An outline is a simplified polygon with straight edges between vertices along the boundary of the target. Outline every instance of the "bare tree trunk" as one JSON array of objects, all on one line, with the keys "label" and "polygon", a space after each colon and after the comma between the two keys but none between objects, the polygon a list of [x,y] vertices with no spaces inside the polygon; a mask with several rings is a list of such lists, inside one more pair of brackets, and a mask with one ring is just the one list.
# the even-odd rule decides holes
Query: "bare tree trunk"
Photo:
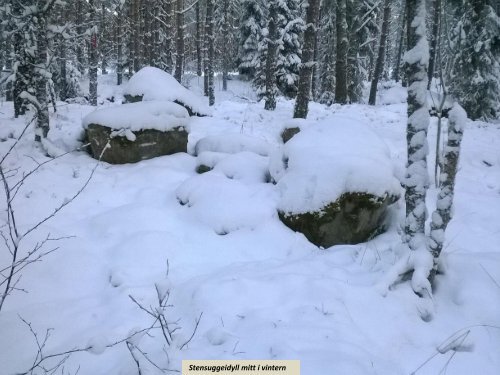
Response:
[{"label": "bare tree trunk", "polygon": [[[229,64],[229,47],[228,43],[223,43],[222,46],[222,90],[227,92],[227,87]],[[222,13],[223,11],[222,35],[228,35],[230,26],[229,21],[229,6],[230,8],[229,0],[224,0],[222,6],[223,6]]]},{"label": "bare tree trunk", "polygon": [[[77,33],[80,37],[83,33],[83,27],[82,29],[83,21],[83,4],[84,0],[76,0],[76,14],[75,20]],[[84,68],[85,64],[84,59],[84,51],[80,43],[77,43],[76,49],[77,65],[78,70],[83,74],[85,70]]]},{"label": "bare tree trunk", "polygon": [[438,195],[436,211],[432,214],[431,229],[428,245],[434,260],[433,268],[428,279],[432,283],[438,269],[438,262],[444,243],[444,235],[448,224],[452,217],[452,207],[456,175],[457,174],[461,143],[467,115],[463,109],[457,102],[449,113],[448,128],[448,139],[444,155],[442,169],[440,176],[441,185]]},{"label": "bare tree trunk", "polygon": [[392,78],[397,82],[399,81],[400,77],[400,70],[401,60],[403,48],[405,31],[406,17],[406,0],[402,0],[401,4],[400,25],[400,33],[398,45],[398,50]]},{"label": "bare tree trunk", "polygon": [[133,18],[132,22],[133,28],[134,51],[133,56],[134,68],[134,72],[140,70],[142,64],[141,61],[141,51],[140,36],[141,32],[140,9],[140,4],[141,0],[134,0],[133,9]]},{"label": "bare tree trunk", "polygon": [[407,151],[408,159],[405,180],[406,221],[405,226],[405,240],[409,245],[410,249],[415,250],[421,247],[425,231],[426,209],[425,203],[426,191],[429,184],[426,158],[427,152],[427,132],[429,121],[426,98],[427,72],[428,63],[426,56],[428,47],[425,30],[425,0],[407,0],[408,18],[408,43],[409,53],[405,55],[405,67],[409,83],[408,90],[408,98]]},{"label": "bare tree trunk", "polygon": [[[209,96],[209,77],[208,79],[209,73],[209,48],[208,46],[210,42],[209,39],[209,26],[208,15],[206,12],[205,17],[205,31],[203,47],[203,55],[204,83],[204,96]],[[207,8],[208,10],[208,6],[207,4]]]},{"label": "bare tree trunk", "polygon": [[338,0],[337,5],[337,22],[336,26],[337,30],[337,46],[336,69],[335,103],[346,104],[348,99],[347,80],[347,64],[348,44],[346,10],[346,0]]},{"label": "bare tree trunk", "polygon": [[67,81],[66,50],[67,48],[65,40],[61,36],[60,40],[59,55],[60,83],[59,94],[60,100],[64,101],[68,98],[67,90],[68,92]]},{"label": "bare tree trunk", "polygon": [[108,38],[106,26],[106,21],[105,17],[106,13],[106,9],[103,1],[101,4],[101,14],[100,25],[101,29],[100,40],[101,62],[101,66],[102,74],[107,74],[107,52],[108,54],[107,48],[108,44],[107,39]]},{"label": "bare tree trunk", "polygon": [[386,43],[388,35],[389,28],[390,10],[390,0],[385,0],[384,5],[384,10],[382,27],[380,37],[379,49],[374,73],[371,85],[369,97],[369,105],[375,105],[378,82],[381,76],[384,67],[384,63],[386,50]]},{"label": "bare tree trunk", "polygon": [[202,32],[202,27],[200,9],[201,11],[200,2],[201,1],[197,1],[195,6],[196,26],[196,46],[197,68],[197,74],[200,78],[202,75],[202,52],[201,48]]},{"label": "bare tree trunk", "polygon": [[123,78],[123,59],[122,36],[122,22],[123,10],[121,5],[117,9],[116,33],[117,55],[117,85],[121,85]]},{"label": "bare tree trunk", "polygon": [[[183,11],[184,1],[182,0],[176,0],[176,23],[177,31],[176,46],[176,50],[175,71],[174,76],[178,82],[181,82],[183,70],[184,56],[185,51],[184,36],[184,15]],[[208,9],[208,2],[207,4],[207,11]]]},{"label": "bare tree trunk", "polygon": [[215,58],[214,37],[214,20],[213,16],[214,8],[214,0],[207,0],[206,16],[207,28],[208,52],[208,89],[209,105],[211,106],[215,104],[214,81],[214,62]]},{"label": "bare tree trunk", "polygon": [[309,0],[306,12],[306,26],[304,34],[304,38],[302,54],[302,59],[299,72],[299,79],[297,96],[294,111],[294,118],[307,118],[308,106],[310,97],[312,73],[315,62],[313,59],[314,57],[314,45],[317,29],[316,23],[318,18],[320,1],[318,0]]},{"label": "bare tree trunk", "polygon": [[439,39],[441,8],[441,0],[434,0],[434,13],[432,29],[431,37],[430,50],[429,62],[428,77],[428,83],[427,88],[429,91],[434,73],[434,68],[435,64],[437,47]]},{"label": "bare tree trunk", "polygon": [[173,40],[172,40],[174,32],[173,24],[174,20],[174,5],[173,0],[167,0],[163,3],[162,18],[163,35],[163,39],[162,62],[162,68],[169,73],[172,73],[173,69],[173,56],[172,52],[173,44]]},{"label": "bare tree trunk", "polygon": [[267,55],[266,58],[265,87],[265,110],[276,110],[276,79],[275,75],[276,67],[277,41],[277,25],[276,21],[277,15],[276,3],[275,0],[271,0],[268,19]]},{"label": "bare tree trunk", "polygon": [[41,141],[42,138],[46,138],[49,131],[49,115],[47,89],[47,75],[49,74],[47,64],[47,52],[48,48],[47,33],[47,25],[46,14],[41,12],[35,17],[34,17],[37,36],[37,45],[35,61],[36,89],[36,98],[37,102],[35,106],[37,111],[37,117],[35,141]]},{"label": "bare tree trunk", "polygon": [[96,12],[95,7],[94,0],[89,0],[89,21],[91,29],[90,37],[89,54],[89,101],[92,106],[97,106],[97,70],[98,62],[97,39],[97,28],[95,20],[96,16]]}]

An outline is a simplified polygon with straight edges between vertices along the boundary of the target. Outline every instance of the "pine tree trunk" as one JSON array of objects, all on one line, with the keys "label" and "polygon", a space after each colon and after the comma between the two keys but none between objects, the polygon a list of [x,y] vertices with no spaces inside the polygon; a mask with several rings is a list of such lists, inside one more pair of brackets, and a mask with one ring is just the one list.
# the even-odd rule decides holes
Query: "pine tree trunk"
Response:
[{"label": "pine tree trunk", "polygon": [[214,81],[214,63],[215,58],[214,37],[214,20],[213,16],[214,8],[214,0],[207,0],[206,16],[207,28],[208,50],[208,62],[207,66],[208,74],[208,89],[209,105],[211,106],[215,104]]},{"label": "pine tree trunk", "polygon": [[[184,56],[185,51],[184,36],[184,19],[183,8],[184,0],[176,0],[176,23],[177,31],[176,46],[176,50],[175,71],[174,76],[178,82],[181,82],[183,70]],[[208,2],[207,4],[207,10],[208,8]]]},{"label": "pine tree trunk", "polygon": [[133,42],[134,47],[133,48],[134,53],[132,54],[134,71],[135,72],[139,71],[141,67],[141,44],[140,39],[141,31],[140,8],[140,0],[134,0],[133,9],[133,17],[132,21],[133,29]]},{"label": "pine tree trunk", "polygon": [[174,5],[173,0],[166,0],[163,4],[162,18],[163,36],[163,46],[161,55],[162,55],[161,59],[162,63],[161,67],[170,74],[173,70],[173,56],[172,52],[173,44],[173,40],[172,40],[174,32],[173,24],[174,20]]},{"label": "pine tree trunk", "polygon": [[105,20],[106,10],[105,5],[103,2],[101,5],[101,18],[100,23],[101,29],[100,40],[101,62],[101,66],[102,74],[107,74],[107,65],[108,67],[107,60],[107,40],[106,19]]},{"label": "pine tree trunk", "polygon": [[309,0],[306,12],[306,28],[304,34],[304,38],[301,63],[299,73],[299,79],[297,96],[294,111],[294,118],[307,118],[308,106],[310,97],[311,83],[313,68],[315,63],[313,59],[314,55],[314,44],[317,28],[316,22],[318,18],[320,1],[318,0]]},{"label": "pine tree trunk", "polygon": [[[229,44],[224,42],[222,45],[222,90],[227,91],[228,72],[229,66]],[[230,27],[229,22],[229,6],[230,8],[229,0],[224,0],[222,6],[223,17],[222,30],[222,35],[228,36],[230,31],[229,30]]]},{"label": "pine tree trunk", "polygon": [[196,27],[196,47],[197,69],[197,74],[200,78],[202,75],[202,51],[201,49],[202,31],[201,15],[200,13],[201,9],[199,0],[198,2],[197,0],[195,7]]},{"label": "pine tree trunk", "polygon": [[386,51],[386,43],[388,35],[389,30],[390,12],[390,0],[385,0],[384,5],[384,10],[382,27],[380,37],[379,47],[376,65],[371,84],[370,92],[369,97],[369,105],[375,105],[378,82],[380,78],[383,71]]},{"label": "pine tree trunk", "polygon": [[[83,4],[84,0],[76,0],[76,15],[75,19],[77,34],[82,37],[83,31],[83,15],[84,13],[83,8]],[[84,50],[81,45],[81,43],[77,43],[76,49],[77,65],[78,70],[83,74],[85,70],[84,67],[85,67],[84,54]]]},{"label": "pine tree trunk", "polygon": [[34,17],[36,30],[37,44],[35,63],[35,70],[36,94],[37,104],[35,105],[37,112],[37,121],[36,125],[37,129],[35,137],[35,141],[41,141],[41,139],[47,137],[49,130],[49,115],[47,91],[47,74],[48,76],[47,57],[48,42],[47,39],[47,25],[46,14],[40,13],[35,17]]},{"label": "pine tree trunk", "polygon": [[[15,81],[14,79],[13,90],[14,112],[15,118],[25,114],[27,110],[27,103],[25,99],[21,97],[22,93],[28,90],[27,79],[31,72],[29,66],[27,59],[26,50],[24,43],[23,35],[20,30],[14,30],[13,39],[14,59],[13,63],[16,68]],[[14,18],[21,18],[22,14],[22,7],[20,3],[14,0],[11,5],[12,9],[11,11]]]},{"label": "pine tree trunk", "polygon": [[441,186],[438,194],[436,211],[432,215],[430,237],[428,241],[428,245],[434,260],[433,268],[429,277],[431,284],[437,272],[439,257],[443,248],[446,228],[452,217],[452,207],[456,175],[458,170],[458,166],[460,150],[464,127],[467,119],[467,114],[456,102],[449,114],[448,127],[448,138],[445,150],[440,178]]},{"label": "pine tree trunk", "polygon": [[275,0],[271,0],[268,19],[267,55],[266,58],[265,87],[265,110],[276,110],[276,80],[275,76],[276,66],[277,42],[277,26],[276,22],[277,14],[276,4]]},{"label": "pine tree trunk", "polygon": [[398,44],[398,50],[396,60],[394,65],[393,78],[397,83],[400,79],[400,72],[401,60],[403,48],[405,31],[406,19],[406,0],[402,0],[401,4],[400,23],[400,34]]},{"label": "pine tree trunk", "polygon": [[[209,39],[209,24],[208,15],[206,12],[205,17],[205,31],[203,47],[203,59],[204,81],[204,96],[209,96],[209,48],[208,46],[210,42]],[[208,6],[207,4],[207,8],[208,10]]]},{"label": "pine tree trunk", "polygon": [[60,100],[65,101],[68,97],[67,90],[67,69],[66,62],[67,64],[66,51],[67,47],[64,39],[60,37],[59,59],[60,79],[59,84],[60,82],[59,94]]},{"label": "pine tree trunk", "polygon": [[427,73],[428,59],[427,61],[428,46],[426,38],[425,11],[425,0],[407,0],[408,20],[408,46],[409,50],[405,55],[405,68],[409,83],[408,90],[408,97],[407,152],[407,166],[404,184],[406,189],[405,196],[406,206],[405,239],[411,249],[415,250],[422,246],[425,237],[424,232],[426,216],[425,196],[428,185],[428,174],[426,157],[428,149],[427,142],[427,131],[429,123],[429,116],[426,99]]},{"label": "pine tree trunk", "polygon": [[122,19],[123,13],[122,6],[117,8],[116,32],[117,57],[117,85],[121,85],[123,78],[123,59],[122,32]]},{"label": "pine tree trunk", "polygon": [[441,9],[441,0],[434,0],[434,12],[432,28],[430,47],[429,65],[428,74],[428,83],[427,88],[429,91],[434,73],[435,62],[436,60],[436,55],[439,38]]},{"label": "pine tree trunk", "polygon": [[347,65],[348,43],[347,31],[346,8],[346,0],[338,0],[337,5],[337,22],[336,26],[337,30],[337,40],[336,73],[335,99],[335,103],[346,104],[348,99],[347,80]]},{"label": "pine tree trunk", "polygon": [[89,53],[89,101],[92,106],[97,106],[97,68],[98,64],[97,37],[97,28],[95,20],[96,16],[96,12],[95,7],[94,0],[89,0],[89,18],[91,30],[90,36]]}]

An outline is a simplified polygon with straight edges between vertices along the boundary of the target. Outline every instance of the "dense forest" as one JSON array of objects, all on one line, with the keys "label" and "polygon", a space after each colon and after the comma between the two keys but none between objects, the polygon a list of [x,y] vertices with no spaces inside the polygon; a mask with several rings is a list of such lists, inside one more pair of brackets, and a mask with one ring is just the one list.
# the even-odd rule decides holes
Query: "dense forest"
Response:
[{"label": "dense forest", "polygon": [[[56,99],[65,100],[82,96],[80,78],[89,78],[88,102],[96,106],[97,72],[116,71],[118,84],[145,66],[155,66],[173,74],[178,81],[189,86],[189,79],[195,74],[205,78],[205,93],[213,105],[213,75],[221,74],[224,89],[231,76],[238,72],[252,82],[260,99],[265,100],[267,109],[274,109],[276,95],[297,99],[294,117],[306,117],[308,99],[328,104],[362,102],[362,86],[365,81],[371,82],[369,103],[374,104],[379,81],[393,80],[408,83],[410,73],[404,63],[404,53],[411,48],[411,14],[415,1],[397,0],[314,0],[310,1],[288,0],[265,1],[255,0],[169,0],[161,1],[139,0],[77,0],[67,1],[45,0],[2,0],[1,13],[0,65],[2,69],[2,91],[7,100],[14,100],[17,115],[23,114],[30,103],[39,111],[38,121],[42,138],[47,131],[48,105]],[[427,89],[444,92],[458,100],[472,119],[498,119],[500,96],[499,79],[500,33],[498,0],[434,0],[426,2],[425,37],[429,44]]]}]

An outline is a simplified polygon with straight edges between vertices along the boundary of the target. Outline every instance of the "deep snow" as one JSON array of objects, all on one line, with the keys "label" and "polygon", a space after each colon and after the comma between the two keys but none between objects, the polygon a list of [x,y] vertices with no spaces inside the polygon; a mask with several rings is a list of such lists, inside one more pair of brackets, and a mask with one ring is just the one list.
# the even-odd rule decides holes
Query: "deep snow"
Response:
[{"label": "deep snow", "polygon": [[[84,192],[26,242],[26,246],[50,234],[55,237],[73,236],[56,242],[60,249],[25,270],[19,286],[30,293],[17,292],[10,296],[0,316],[0,374],[11,374],[29,368],[36,354],[36,344],[19,316],[30,322],[42,337],[47,328],[54,328],[44,350],[45,354],[92,346],[90,351],[73,354],[64,365],[65,372],[84,374],[137,374],[136,366],[124,342],[106,350],[105,346],[151,324],[153,320],[131,301],[129,294],[146,307],[156,304],[155,283],[171,290],[168,318],[183,328],[176,332],[168,358],[162,350],[165,344],[159,331],[151,331],[152,336],[135,337],[134,342],[160,366],[179,370],[181,359],[301,359],[302,375],[341,374],[410,374],[424,364],[415,374],[467,374],[497,375],[500,368],[500,125],[468,122],[465,132],[455,197],[455,215],[446,232],[445,256],[446,274],[438,277],[438,287],[434,296],[435,318],[425,323],[419,317],[419,301],[408,282],[398,284],[384,296],[376,286],[398,258],[398,226],[404,215],[402,203],[397,203],[391,230],[367,243],[353,246],[335,246],[322,251],[280,223],[275,212],[280,196],[276,187],[264,181],[266,157],[247,151],[213,158],[214,171],[199,175],[194,171],[200,160],[189,154],[176,154],[129,165],[100,165]],[[217,92],[213,117],[191,118],[190,151],[197,141],[209,135],[220,134],[252,136],[276,148],[280,132],[290,120],[294,103],[280,99],[276,112],[264,112],[262,103],[255,103],[248,85],[233,79],[228,93]],[[26,182],[14,202],[20,227],[25,228],[44,217],[82,186],[97,162],[83,152],[73,152],[46,165]],[[351,105],[326,107],[311,102],[308,123],[352,121],[366,123],[388,146],[396,175],[401,178],[404,172],[406,107],[393,89],[380,106]],[[58,114],[52,114],[51,142],[63,151],[78,147],[82,119],[93,107],[60,103]],[[15,178],[47,159],[33,142],[31,130],[5,162],[8,169],[20,168]],[[14,119],[10,102],[0,105],[0,155],[6,153],[28,118]],[[120,90],[110,84],[112,76],[100,77],[101,102],[110,95],[120,98]],[[193,340],[181,351],[177,348],[190,337],[197,317],[204,312]],[[144,373],[153,374],[159,372],[139,355]],[[433,210],[436,191],[431,189],[428,199],[428,212]],[[429,145],[435,140],[436,120],[431,121]],[[201,92],[196,78],[190,81],[194,92]],[[8,255],[2,246],[0,261],[4,266]]]}]

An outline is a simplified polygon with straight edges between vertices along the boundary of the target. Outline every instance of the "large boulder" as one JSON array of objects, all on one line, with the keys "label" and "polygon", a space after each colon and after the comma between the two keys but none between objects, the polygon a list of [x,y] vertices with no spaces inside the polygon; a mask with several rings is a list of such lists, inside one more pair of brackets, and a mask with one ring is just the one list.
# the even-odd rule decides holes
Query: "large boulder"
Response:
[{"label": "large boulder", "polygon": [[145,102],[128,104],[97,110],[86,116],[83,120],[83,126],[86,132],[86,137],[90,145],[91,155],[95,158],[114,164],[132,163],[159,156],[172,154],[187,151],[189,114],[183,107],[171,102]]},{"label": "large boulder", "polygon": [[164,101],[173,102],[182,106],[187,110],[190,116],[207,116],[210,112],[205,102],[199,97],[191,91],[182,86],[175,78],[166,72],[158,68],[152,67],[144,67],[132,76],[124,88],[123,92],[125,103],[132,103],[142,101]]},{"label": "large boulder", "polygon": [[399,182],[395,177],[389,151],[383,141],[367,126],[337,115],[333,120],[306,127],[282,146],[281,151],[271,156],[270,171],[280,193],[280,199],[278,205],[278,215],[282,222],[291,229],[302,233],[314,244],[325,248],[338,244],[354,244],[367,241],[374,235],[383,231],[389,206],[398,200],[401,188]]}]

